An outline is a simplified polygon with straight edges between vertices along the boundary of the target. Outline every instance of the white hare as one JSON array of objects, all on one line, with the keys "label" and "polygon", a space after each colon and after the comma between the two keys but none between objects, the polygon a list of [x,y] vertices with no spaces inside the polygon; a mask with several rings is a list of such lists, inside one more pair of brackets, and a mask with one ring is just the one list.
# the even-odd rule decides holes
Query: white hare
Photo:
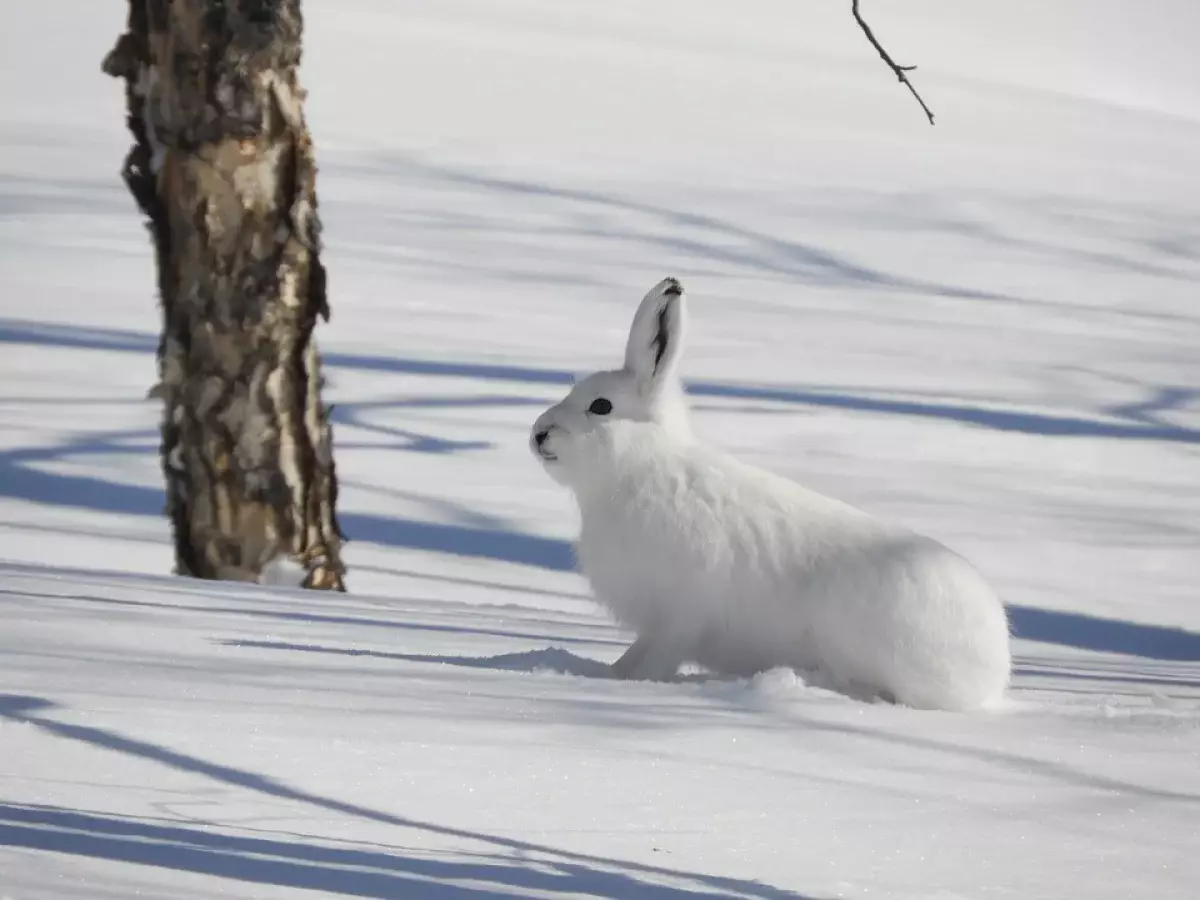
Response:
[{"label": "white hare", "polygon": [[669,679],[689,660],[724,675],[747,675],[781,665],[816,673],[823,683],[857,696],[880,697],[916,707],[965,710],[997,706],[1008,686],[1011,665],[1008,622],[1003,604],[968,562],[937,542],[806,489],[792,481],[738,461],[693,438],[677,369],[684,342],[684,301],[681,283],[668,277],[645,296],[631,326],[623,369],[594,373],[579,381],[562,401],[545,411],[533,426],[529,445],[551,476],[572,491],[582,516],[577,559],[596,596],[638,638],[612,668],[624,678]]}]

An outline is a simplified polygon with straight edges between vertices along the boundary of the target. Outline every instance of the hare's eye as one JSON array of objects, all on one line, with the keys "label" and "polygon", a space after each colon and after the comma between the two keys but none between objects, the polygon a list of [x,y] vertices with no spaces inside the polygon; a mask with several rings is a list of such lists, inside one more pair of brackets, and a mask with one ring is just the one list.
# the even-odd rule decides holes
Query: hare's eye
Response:
[{"label": "hare's eye", "polygon": [[589,412],[596,415],[607,415],[612,411],[613,407],[612,403],[607,398],[597,398],[591,404],[588,409]]}]

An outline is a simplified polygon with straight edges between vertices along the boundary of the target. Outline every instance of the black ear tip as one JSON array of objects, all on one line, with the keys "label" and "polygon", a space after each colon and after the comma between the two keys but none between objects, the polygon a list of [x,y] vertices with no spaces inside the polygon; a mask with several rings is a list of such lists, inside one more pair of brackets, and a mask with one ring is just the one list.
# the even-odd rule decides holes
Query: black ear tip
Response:
[{"label": "black ear tip", "polygon": [[665,296],[672,297],[681,296],[683,293],[683,288],[679,280],[672,277],[665,278],[662,292]]}]

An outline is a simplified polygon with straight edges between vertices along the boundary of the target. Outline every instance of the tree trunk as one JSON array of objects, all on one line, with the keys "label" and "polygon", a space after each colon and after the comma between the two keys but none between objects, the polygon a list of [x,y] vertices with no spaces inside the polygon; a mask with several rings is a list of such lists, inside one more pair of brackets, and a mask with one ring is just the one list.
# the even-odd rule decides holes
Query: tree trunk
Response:
[{"label": "tree trunk", "polygon": [[302,30],[300,0],[129,0],[128,29],[103,62],[106,73],[126,79],[128,126],[134,138],[122,175],[148,222],[156,252],[163,329],[158,351],[159,383],[152,393],[164,401],[161,453],[178,573],[202,578],[255,581],[271,561],[288,556],[307,570],[306,587],[344,590],[340,532],[335,515],[337,488],[328,415],[322,404],[320,362],[312,333],[318,314],[328,320],[325,271],[321,263],[313,149],[301,110],[304,96],[297,79]]}]

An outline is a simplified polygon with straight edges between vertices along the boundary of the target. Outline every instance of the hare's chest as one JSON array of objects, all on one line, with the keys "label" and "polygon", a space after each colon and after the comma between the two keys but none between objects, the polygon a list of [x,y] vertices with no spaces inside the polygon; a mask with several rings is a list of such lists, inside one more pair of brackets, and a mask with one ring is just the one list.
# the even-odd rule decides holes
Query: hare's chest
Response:
[{"label": "hare's chest", "polygon": [[662,522],[652,522],[645,514],[610,505],[584,511],[577,551],[580,567],[598,601],[607,607],[624,624],[638,630],[661,622],[679,602],[679,595],[687,590],[668,525]]}]

